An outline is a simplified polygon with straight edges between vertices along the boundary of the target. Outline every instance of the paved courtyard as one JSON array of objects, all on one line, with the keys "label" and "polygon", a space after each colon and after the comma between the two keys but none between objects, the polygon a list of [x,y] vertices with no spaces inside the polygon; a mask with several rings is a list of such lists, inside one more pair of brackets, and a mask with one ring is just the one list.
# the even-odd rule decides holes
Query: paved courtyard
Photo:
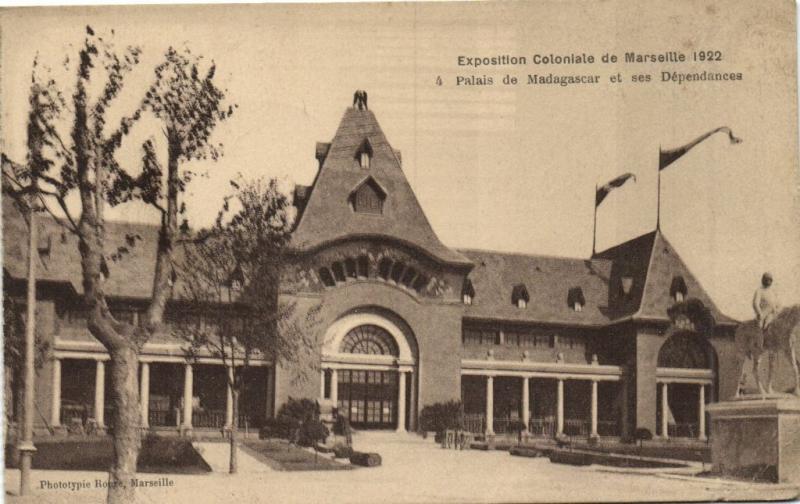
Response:
[{"label": "paved courtyard", "polygon": [[[139,489],[140,502],[189,502],[193,504],[226,502],[313,503],[374,503],[379,501],[397,503],[462,502],[671,501],[692,500],[696,501],[786,499],[797,498],[798,489],[781,485],[754,484],[695,478],[682,474],[668,474],[645,470],[636,471],[605,468],[597,466],[575,467],[552,464],[547,460],[514,457],[505,452],[457,451],[441,449],[430,440],[424,441],[417,436],[375,432],[358,434],[354,440],[355,448],[362,451],[376,451],[382,455],[383,465],[377,468],[360,468],[349,471],[275,472],[249,455],[240,452],[241,472],[233,476],[227,474],[227,445],[220,443],[199,443],[198,447],[215,472],[205,475],[171,475],[167,477],[175,486]],[[103,502],[104,491],[92,488],[74,491],[41,489],[40,481],[65,482],[105,480],[105,473],[54,471],[33,471],[35,494],[25,499],[11,496],[18,490],[19,471],[8,469],[5,473],[6,497],[11,502]],[[158,480],[159,475],[140,475],[144,479]]]}]

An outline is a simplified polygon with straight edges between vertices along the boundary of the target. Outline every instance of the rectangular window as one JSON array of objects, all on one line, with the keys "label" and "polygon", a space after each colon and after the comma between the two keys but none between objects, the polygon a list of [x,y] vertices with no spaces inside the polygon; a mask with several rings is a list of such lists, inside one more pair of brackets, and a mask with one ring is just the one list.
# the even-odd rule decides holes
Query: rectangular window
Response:
[{"label": "rectangular window", "polygon": [[481,330],[481,345],[494,345],[499,344],[499,331],[491,330]]},{"label": "rectangular window", "polygon": [[509,346],[520,346],[521,338],[525,336],[524,334],[512,331],[505,331],[505,344]]},{"label": "rectangular window", "polygon": [[464,329],[463,334],[463,343],[466,345],[480,345],[481,341],[481,332],[473,329]]}]

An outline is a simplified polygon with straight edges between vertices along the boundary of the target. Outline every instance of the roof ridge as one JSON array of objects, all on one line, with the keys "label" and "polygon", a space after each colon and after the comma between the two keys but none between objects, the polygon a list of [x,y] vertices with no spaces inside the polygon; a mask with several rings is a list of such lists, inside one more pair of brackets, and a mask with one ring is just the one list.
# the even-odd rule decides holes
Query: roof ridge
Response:
[{"label": "roof ridge", "polygon": [[[651,270],[653,265],[653,260],[656,242],[657,238],[660,233],[660,229],[656,228],[653,232],[653,239],[650,248],[648,263],[646,270],[645,269],[644,284],[642,290],[642,294],[639,300],[639,304],[635,312],[631,314],[631,318],[637,318],[642,316],[642,309],[647,293],[647,287],[649,282]],[[634,239],[640,238],[651,233],[647,233]]]},{"label": "roof ridge", "polygon": [[563,260],[586,261],[612,261],[611,259],[596,257],[589,257],[561,256],[553,254],[528,253],[524,252],[518,252],[504,251],[493,249],[483,249],[467,247],[451,247],[455,250],[461,252],[472,252],[498,254],[519,256],[524,257],[555,259]]}]

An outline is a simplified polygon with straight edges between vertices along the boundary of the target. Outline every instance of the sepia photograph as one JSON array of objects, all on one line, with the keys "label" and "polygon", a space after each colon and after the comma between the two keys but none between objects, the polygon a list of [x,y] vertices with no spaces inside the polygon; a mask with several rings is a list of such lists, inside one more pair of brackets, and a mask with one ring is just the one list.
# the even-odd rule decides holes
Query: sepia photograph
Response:
[{"label": "sepia photograph", "polygon": [[794,0],[534,1],[211,4],[7,7],[0,10],[0,153],[2,157],[3,371],[3,501],[11,503],[412,503],[788,501],[800,499],[800,169],[798,165],[797,14]]}]

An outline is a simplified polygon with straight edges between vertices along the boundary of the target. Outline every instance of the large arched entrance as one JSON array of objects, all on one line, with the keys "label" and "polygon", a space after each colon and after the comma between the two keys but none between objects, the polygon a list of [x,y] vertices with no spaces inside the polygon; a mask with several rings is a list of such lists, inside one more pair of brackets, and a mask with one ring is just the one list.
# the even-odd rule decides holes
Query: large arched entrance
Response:
[{"label": "large arched entrance", "polygon": [[659,435],[665,439],[671,437],[707,439],[705,405],[712,401],[716,393],[716,355],[711,344],[701,335],[691,330],[676,330],[665,340],[658,354],[657,369],[657,389],[656,394]]},{"label": "large arched entrance", "polygon": [[394,428],[401,432],[414,426],[412,420],[415,412],[415,381],[414,371],[416,360],[415,341],[410,331],[401,321],[376,313],[352,313],[341,318],[331,325],[326,334],[322,357],[321,398],[332,400],[340,414],[346,416],[356,428],[385,429]]}]

